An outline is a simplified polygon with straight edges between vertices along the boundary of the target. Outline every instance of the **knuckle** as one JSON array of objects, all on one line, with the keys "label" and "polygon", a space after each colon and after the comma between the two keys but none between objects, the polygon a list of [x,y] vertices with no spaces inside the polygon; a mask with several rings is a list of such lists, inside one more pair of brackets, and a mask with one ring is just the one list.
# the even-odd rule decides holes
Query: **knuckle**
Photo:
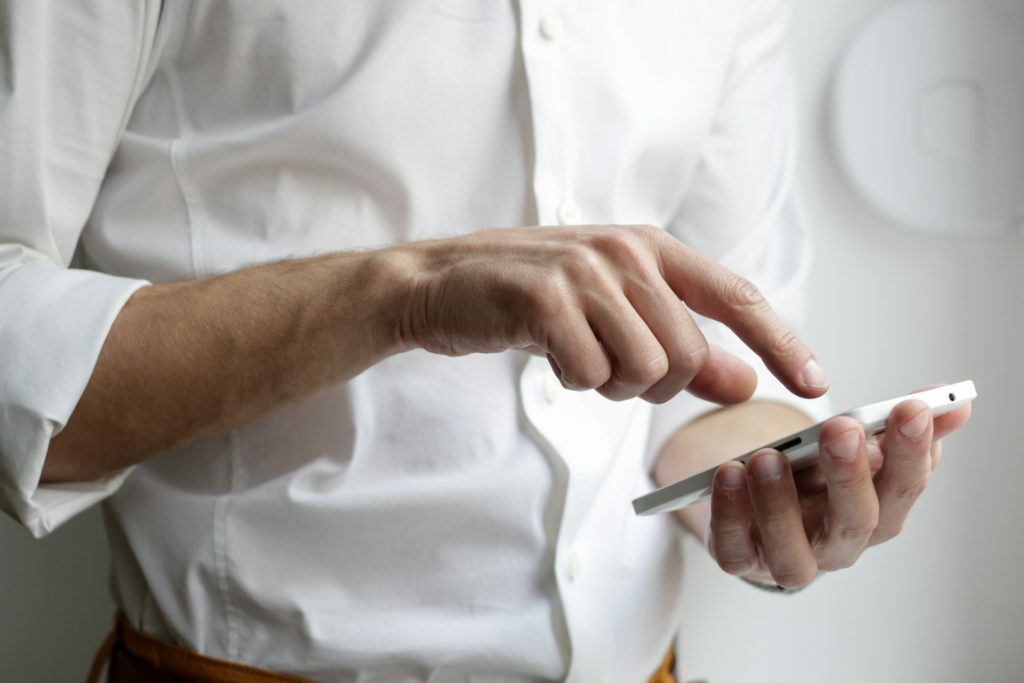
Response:
[{"label": "knuckle", "polygon": [[662,379],[666,375],[669,370],[669,363],[667,358],[664,353],[659,353],[654,356],[644,363],[638,368],[637,377],[641,386],[648,387],[652,386]]},{"label": "knuckle", "polygon": [[674,388],[680,391],[686,388],[706,363],[710,354],[710,350],[706,340],[701,335],[692,340],[685,340],[667,357],[668,361],[665,377],[670,380]]},{"label": "knuckle", "polygon": [[862,474],[859,470],[852,472],[844,472],[840,475],[836,476],[832,484],[836,492],[850,496],[854,495],[864,487],[870,485],[869,475],[866,473]]},{"label": "knuckle", "polygon": [[560,268],[556,266],[547,268],[538,276],[532,281],[534,285],[533,292],[539,296],[543,297],[546,293],[552,289],[556,289],[560,290],[569,289],[570,281],[564,268]]},{"label": "knuckle", "polygon": [[685,372],[689,374],[696,374],[706,363],[710,354],[710,348],[706,339],[701,335],[695,335],[686,341],[679,353],[679,357],[674,364],[678,366]]},{"label": "knuckle", "polygon": [[647,245],[654,248],[658,246],[661,240],[665,238],[665,230],[652,225],[644,224],[640,225],[631,226],[630,230],[637,236]]},{"label": "knuckle", "polygon": [[649,356],[647,360],[634,363],[624,364],[619,368],[618,377],[624,388],[641,388],[645,390],[656,384],[665,376],[669,369],[668,361],[664,353],[660,353]]},{"label": "knuckle", "polygon": [[809,566],[795,566],[791,567],[784,567],[777,570],[773,570],[772,577],[778,585],[790,589],[797,589],[802,588],[810,584],[815,578],[817,573],[816,569]]},{"label": "knuckle", "polygon": [[758,524],[765,529],[782,529],[788,526],[792,514],[789,509],[778,503],[774,499],[780,497],[775,494],[782,487],[774,482],[758,482],[755,479],[753,489],[759,492],[763,502],[764,508],[759,516]]},{"label": "knuckle", "polygon": [[879,543],[885,543],[899,536],[904,531],[904,522],[900,521],[889,524],[884,527],[880,527],[874,532],[873,540]]},{"label": "knuckle", "polygon": [[570,305],[572,298],[572,289],[566,277],[561,272],[548,272],[537,279],[535,286],[530,289],[528,296],[528,302],[531,309],[531,313],[544,319],[561,318],[564,314],[565,309]]},{"label": "knuckle", "polygon": [[602,277],[607,269],[605,261],[600,254],[593,249],[577,244],[570,246],[568,261],[565,268],[572,279],[579,281],[588,281]]},{"label": "knuckle", "polygon": [[819,569],[825,571],[834,571],[851,568],[856,563],[860,556],[860,552],[855,554],[847,554],[831,557],[825,560],[819,562]]},{"label": "knuckle", "polygon": [[577,388],[588,390],[595,389],[604,385],[609,381],[611,375],[610,368],[593,364],[586,364],[577,371],[577,376],[574,376],[573,381]]},{"label": "knuckle", "polygon": [[612,228],[601,232],[591,236],[590,243],[593,249],[600,253],[607,255],[615,255],[624,250],[631,248],[631,241],[634,239],[629,230],[618,228]]},{"label": "knuckle", "polygon": [[869,539],[875,530],[877,525],[877,518],[845,524],[836,528],[833,533],[836,538],[845,543],[860,543]]},{"label": "knuckle", "polygon": [[911,503],[917,500],[924,492],[927,489],[928,481],[927,477],[913,481],[898,485],[893,490],[893,495],[897,501],[904,503]]},{"label": "knuckle", "polygon": [[656,405],[663,405],[672,399],[679,392],[664,386],[660,384],[640,396],[646,402]]},{"label": "knuckle", "polygon": [[657,239],[664,231],[650,224],[640,224],[636,225],[630,226],[630,230],[646,238]]},{"label": "knuckle", "polygon": [[709,529],[714,537],[730,536],[739,532],[748,533],[748,529],[749,523],[742,522],[732,519],[724,518],[715,515],[709,523]]},{"label": "knuckle", "polygon": [[622,402],[630,399],[636,396],[636,394],[626,389],[614,376],[596,389],[599,394],[608,400],[615,402]]},{"label": "knuckle", "polygon": [[771,350],[773,354],[780,356],[785,356],[801,346],[801,342],[794,332],[788,329],[783,329],[774,338],[771,343]]},{"label": "knuckle", "polygon": [[634,271],[641,271],[647,255],[650,250],[649,239],[646,234],[636,229],[614,229],[594,237],[594,248],[605,257]]},{"label": "knuckle", "polygon": [[732,276],[725,285],[725,300],[735,307],[740,308],[752,308],[764,305],[765,299],[759,288],[746,278],[739,276]]},{"label": "knuckle", "polygon": [[726,573],[734,576],[742,574],[753,568],[754,564],[753,558],[723,558],[719,557],[716,561],[720,569]]}]

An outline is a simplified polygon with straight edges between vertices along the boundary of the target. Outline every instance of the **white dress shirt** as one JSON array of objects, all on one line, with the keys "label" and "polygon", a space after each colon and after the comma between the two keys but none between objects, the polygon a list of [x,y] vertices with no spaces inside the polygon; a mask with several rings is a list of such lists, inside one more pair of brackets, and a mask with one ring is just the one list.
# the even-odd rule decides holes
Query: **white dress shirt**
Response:
[{"label": "white dress shirt", "polygon": [[[642,681],[656,669],[678,626],[681,577],[679,531],[671,516],[635,519],[629,500],[651,489],[651,456],[668,433],[710,407],[686,394],[659,408],[562,390],[544,361],[515,353],[449,358],[416,351],[390,358],[353,379],[296,402],[253,424],[182,448],[105,479],[71,485],[38,484],[48,442],[66,423],[87,382],[110,325],[133,292],[149,283],[202,277],[261,262],[471,232],[494,225],[656,224],[757,282],[784,315],[796,323],[809,248],[790,201],[794,156],[787,73],[785,0],[446,0],[54,2],[0,4],[0,285],[0,506],[40,536],[88,506],[105,499],[117,600],[132,622],[153,634],[209,655],[328,681]],[[759,364],[759,396],[792,400]],[[710,339],[750,356],[721,327],[701,321]],[[82,269],[67,268],[77,247]]]}]

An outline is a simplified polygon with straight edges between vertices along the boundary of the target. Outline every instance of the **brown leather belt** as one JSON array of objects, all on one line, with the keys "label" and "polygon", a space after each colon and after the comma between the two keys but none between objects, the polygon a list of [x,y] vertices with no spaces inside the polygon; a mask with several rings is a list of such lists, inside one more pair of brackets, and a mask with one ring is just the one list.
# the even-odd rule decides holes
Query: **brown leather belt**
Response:
[{"label": "brown leather belt", "polygon": [[[175,645],[164,642],[134,628],[122,613],[118,613],[114,629],[98,651],[89,676],[88,683],[99,683],[104,664],[110,661],[106,683],[312,683],[306,679],[205,656]],[[675,660],[674,652],[670,650],[659,669],[650,679],[650,683],[678,683],[674,671]]]},{"label": "brown leather belt", "polygon": [[101,647],[95,658],[88,683],[98,683],[104,665],[109,660],[107,683],[310,683],[306,679],[212,658],[160,640],[134,628],[123,614],[119,612],[112,632]]}]

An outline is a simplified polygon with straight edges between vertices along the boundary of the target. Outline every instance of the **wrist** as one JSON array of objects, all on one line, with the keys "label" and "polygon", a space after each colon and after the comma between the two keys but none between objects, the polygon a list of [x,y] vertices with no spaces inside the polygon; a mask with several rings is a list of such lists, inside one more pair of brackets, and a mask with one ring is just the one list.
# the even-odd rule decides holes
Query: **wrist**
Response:
[{"label": "wrist", "polygon": [[361,288],[373,302],[373,327],[379,353],[384,357],[423,347],[422,339],[426,325],[425,316],[427,293],[430,281],[429,257],[422,245],[404,244],[378,250],[365,254],[366,260],[359,277],[363,284]]},{"label": "wrist", "polygon": [[447,337],[442,324],[445,319],[439,304],[455,259],[452,252],[455,247],[452,240],[431,240],[397,245],[378,252],[379,268],[391,284],[392,298],[390,305],[396,317],[389,321],[389,335],[399,350],[426,349],[432,352],[455,355],[445,342]]},{"label": "wrist", "polygon": [[302,266],[296,271],[304,280],[302,305],[310,328],[330,340],[338,355],[331,362],[331,367],[337,369],[339,378],[351,377],[392,355],[409,350],[402,342],[400,326],[407,296],[406,273],[401,260],[393,256],[388,248],[370,251],[334,253],[296,262]]}]

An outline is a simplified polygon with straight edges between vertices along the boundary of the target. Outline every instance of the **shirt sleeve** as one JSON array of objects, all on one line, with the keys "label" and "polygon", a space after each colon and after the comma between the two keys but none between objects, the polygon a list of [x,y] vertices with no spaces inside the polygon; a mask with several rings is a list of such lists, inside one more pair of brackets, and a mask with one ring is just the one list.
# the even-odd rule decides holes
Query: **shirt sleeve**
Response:
[{"label": "shirt sleeve", "polygon": [[114,492],[128,472],[89,482],[40,486],[40,475],[50,440],[64,427],[86,386],[111,325],[128,298],[147,282],[68,268],[82,230],[90,214],[107,167],[123,133],[132,106],[147,76],[159,17],[159,2],[70,2],[39,0],[0,3],[0,312],[0,507],[38,537],[46,534],[78,512]]},{"label": "shirt sleeve", "polygon": [[[804,320],[804,297],[811,256],[810,238],[794,195],[796,152],[796,134],[788,52],[788,2],[784,0],[749,0],[737,32],[733,59],[723,84],[718,112],[704,146],[702,157],[680,214],[669,228],[676,237],[755,283],[787,324],[799,334]],[[831,408],[827,399],[804,400],[790,393],[767,369],[762,361],[721,323],[694,316],[709,342],[723,347],[754,366],[759,382],[753,400],[772,400],[795,406],[817,420],[827,417]],[[653,408],[649,443],[649,463],[672,432],[718,406],[684,392],[666,404]]]}]

